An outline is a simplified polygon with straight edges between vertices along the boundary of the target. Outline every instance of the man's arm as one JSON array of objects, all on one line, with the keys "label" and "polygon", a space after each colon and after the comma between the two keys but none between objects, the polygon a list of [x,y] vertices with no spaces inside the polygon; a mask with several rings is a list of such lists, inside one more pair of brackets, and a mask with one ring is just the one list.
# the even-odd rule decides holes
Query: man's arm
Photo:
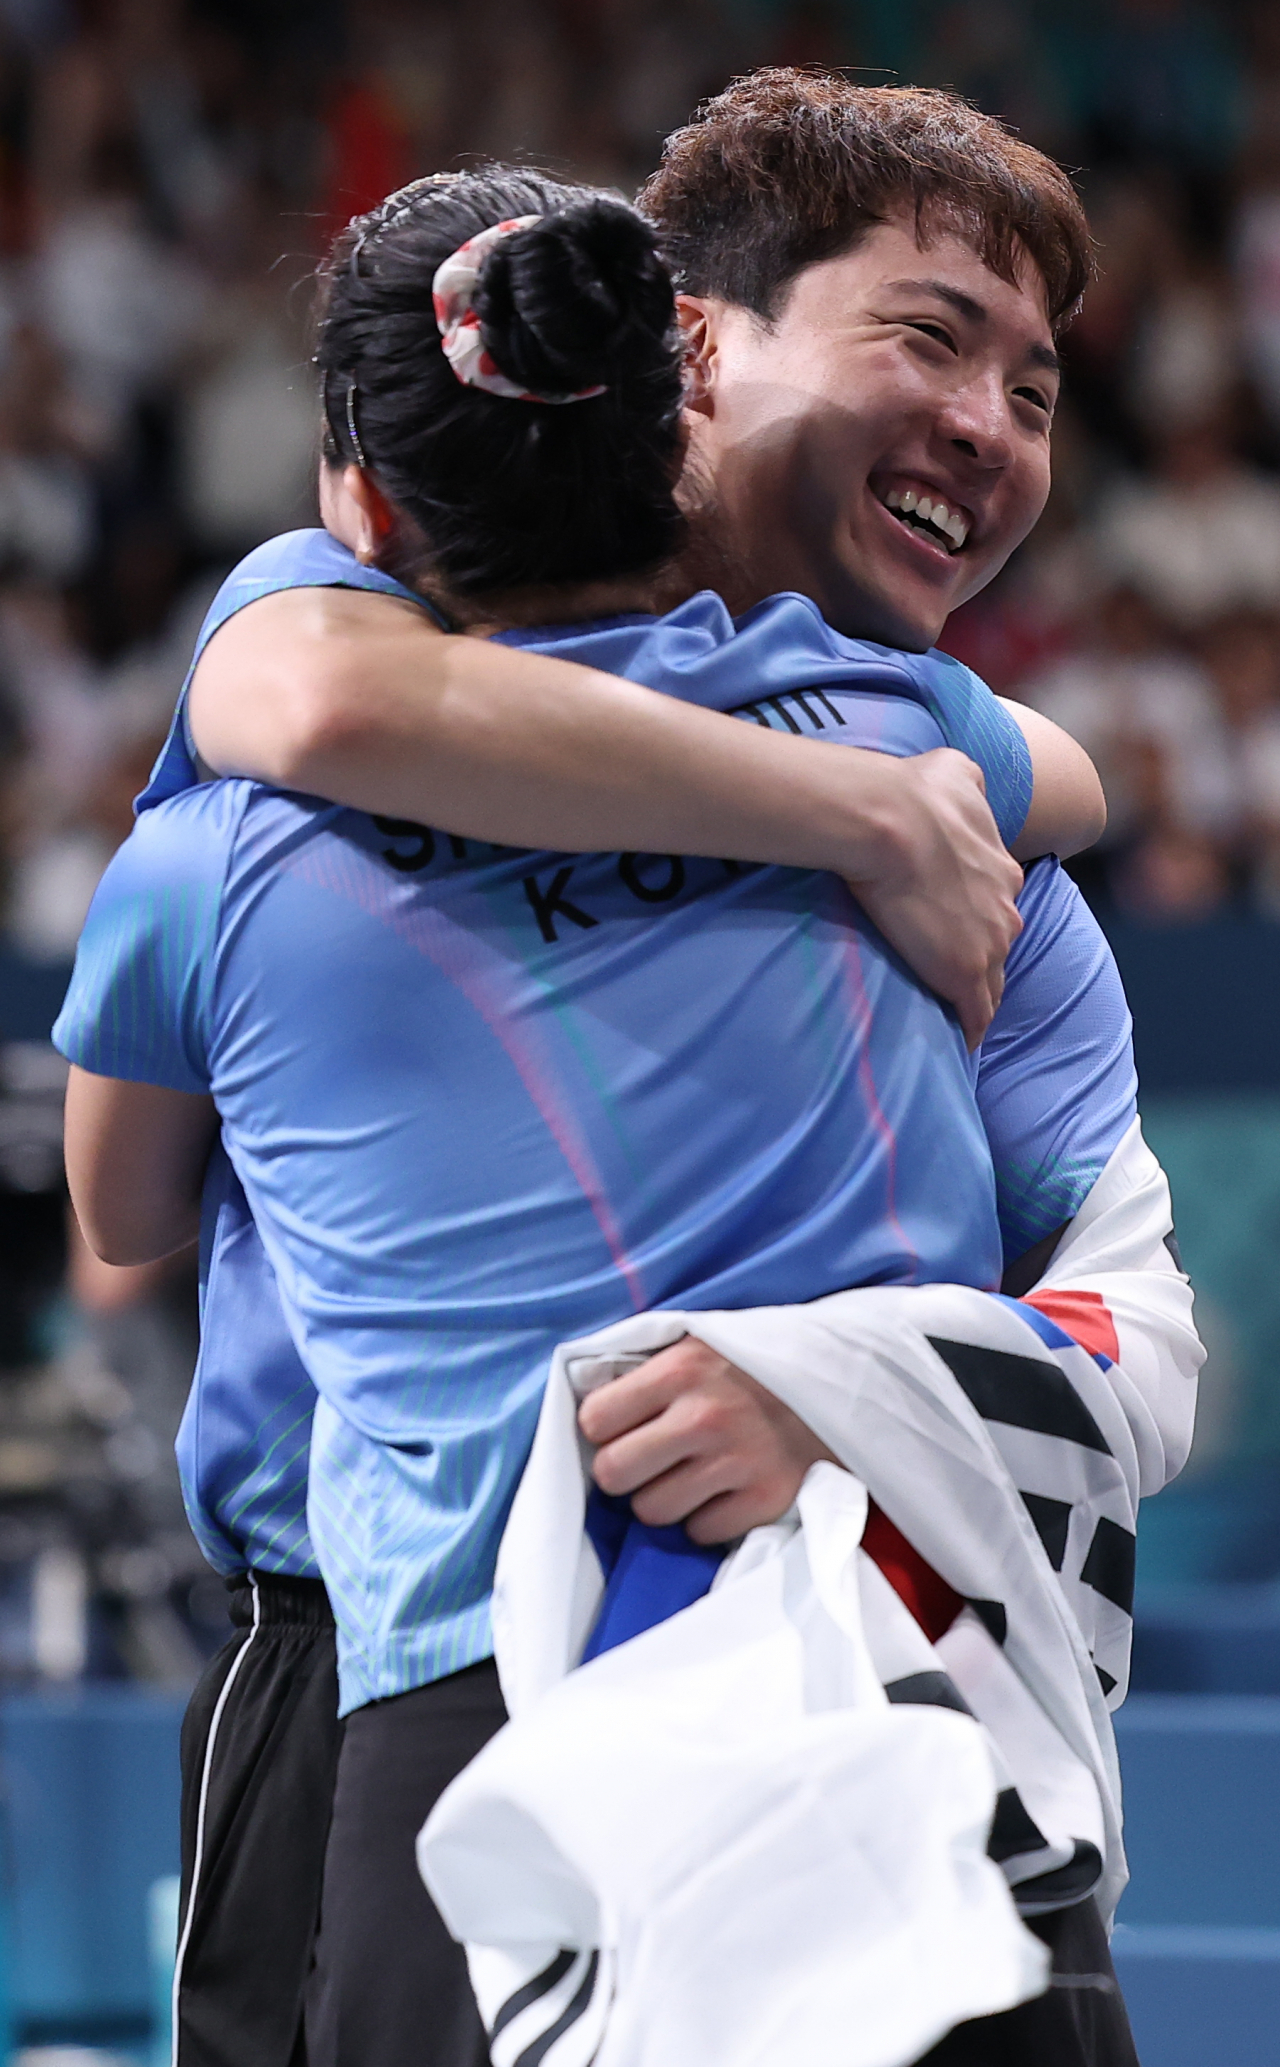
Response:
[{"label": "man's arm", "polygon": [[1067,732],[1028,706],[1003,697],[997,699],[1023,733],[1033,762],[1034,784],[1032,803],[1022,830],[1012,850],[1018,861],[1028,862],[1050,853],[1065,859],[1092,846],[1106,830],[1107,808],[1101,781],[1087,753]]},{"label": "man's arm", "polygon": [[218,1123],[211,1098],[205,1095],[95,1075],[73,1065],[68,1078],[65,1118],[65,1148],[68,1183],[77,1220],[91,1251],[107,1264],[122,1265],[148,1264],[188,1246],[199,1235],[201,1184]]},{"label": "man's arm", "polygon": [[852,749],[833,757],[820,742],[773,734],[578,665],[436,632],[423,612],[394,598],[338,589],[296,589],[261,598],[230,619],[211,640],[192,678],[190,720],[197,749],[211,767],[469,836],[562,851],[630,850],[700,854],[831,870],[849,880],[870,916],[926,983],[955,1005],[970,1042],[980,1038],[1000,994],[1004,956],[1017,932],[1018,871],[1000,844],[973,763],[947,749],[906,761]]}]

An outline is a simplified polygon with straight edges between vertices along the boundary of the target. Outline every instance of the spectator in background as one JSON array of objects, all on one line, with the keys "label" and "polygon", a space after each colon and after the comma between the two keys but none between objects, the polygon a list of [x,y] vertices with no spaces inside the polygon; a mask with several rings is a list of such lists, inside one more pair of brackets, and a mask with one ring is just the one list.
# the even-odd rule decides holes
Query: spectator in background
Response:
[{"label": "spectator in background", "polygon": [[280,254],[280,212],[268,193],[247,200],[242,254],[209,300],[180,410],[177,441],[181,496],[192,545],[202,560],[232,563],[264,538],[312,520],[316,461],[313,386],[301,297],[290,304],[275,266]]},{"label": "spectator in background", "polygon": [[176,360],[194,339],[206,295],[203,281],[187,257],[155,235],[146,220],[145,193],[135,144],[127,138],[105,139],[90,158],[86,185],[50,226],[36,265],[37,302],[51,335],[65,355],[74,388],[83,406],[98,418],[103,445],[119,443],[136,406],[171,374]]},{"label": "spectator in background", "polygon": [[1158,442],[1154,479],[1127,478],[1104,499],[1093,529],[1098,562],[1139,594],[1170,624],[1188,632],[1235,608],[1280,609],[1280,482],[1236,458],[1222,416],[1170,426]]},{"label": "spectator in background", "polygon": [[1191,923],[1210,918],[1220,911],[1229,896],[1230,883],[1226,860],[1220,847],[1205,835],[1156,814],[1149,830],[1117,866],[1112,878],[1115,900],[1121,911],[1147,924]]},{"label": "spectator in background", "polygon": [[1146,596],[1128,586],[1113,588],[1091,616],[1093,631],[1083,648],[1022,685],[1019,695],[1082,743],[1099,769],[1108,803],[1107,841],[1113,846],[1129,844],[1156,824],[1174,826],[1186,833],[1219,838],[1230,825],[1233,808],[1232,768],[1225,727],[1208,677],[1194,659],[1176,646]]},{"label": "spectator in background", "polygon": [[29,320],[13,327],[0,363],[0,565],[10,574],[31,574],[60,586],[82,574],[94,544],[94,512],[91,467],[95,454],[92,419],[68,389],[63,367],[49,339]]},{"label": "spectator in background", "polygon": [[95,772],[75,810],[59,818],[49,812],[29,769],[27,783],[15,783],[16,810],[12,838],[8,933],[10,940],[30,962],[64,964],[72,957],[94,891],[107,864],[131,827],[133,798],[145,783],[164,735],[162,731],[117,739],[101,747]]},{"label": "spectator in background", "polygon": [[1152,439],[1166,441],[1172,429],[1195,429],[1207,419],[1220,419],[1228,409],[1238,384],[1240,364],[1239,323],[1226,270],[1182,236],[1165,234],[1154,252],[1129,354],[1127,403],[1135,421]]},{"label": "spectator in background", "polygon": [[[1272,129],[1260,137],[1246,160],[1233,228],[1232,252],[1246,362],[1271,425],[1280,432],[1280,137]],[[1280,120],[1280,93],[1272,117]]]},{"label": "spectator in background", "polygon": [[1169,235],[1163,224],[1169,205],[1168,183],[1152,173],[1111,168],[1098,179],[1089,209],[1098,257],[1098,271],[1085,296],[1082,308],[1063,341],[1069,399],[1112,467],[1128,462],[1141,469],[1148,444],[1132,415],[1131,362],[1140,321],[1152,294],[1152,257]]},{"label": "spectator in background", "polygon": [[1280,620],[1273,616],[1241,612],[1210,626],[1200,640],[1200,654],[1225,724],[1234,814],[1231,836],[1232,852],[1257,908],[1272,917],[1280,917]]}]

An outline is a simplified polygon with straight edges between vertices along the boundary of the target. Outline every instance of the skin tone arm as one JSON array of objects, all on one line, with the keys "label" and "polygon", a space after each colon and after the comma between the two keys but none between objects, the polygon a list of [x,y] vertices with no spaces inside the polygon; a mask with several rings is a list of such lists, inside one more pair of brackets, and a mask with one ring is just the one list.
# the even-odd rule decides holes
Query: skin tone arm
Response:
[{"label": "skin tone arm", "polygon": [[[1021,879],[998,843],[974,764],[947,749],[904,761],[850,748],[834,757],[818,742],[765,731],[570,663],[439,632],[410,603],[354,591],[314,588],[264,597],[230,620],[211,641],[192,679],[190,714],[195,743],[209,766],[468,836],[565,851],[615,848],[700,854],[830,869],[848,879],[871,917],[927,984],[955,1005],[970,1044],[979,1040],[1001,995],[1003,960],[1020,926],[1013,904]],[[1096,776],[1082,751],[1046,721],[1013,707],[1027,727],[1036,765],[1037,799],[1021,852],[1070,851],[1097,836],[1104,815]]]},{"label": "skin tone arm", "polygon": [[93,1075],[73,1065],[69,1073],[65,1112],[65,1153],[68,1182],[76,1218],[89,1248],[102,1262],[118,1266],[148,1264],[185,1248],[198,1237],[202,1177],[218,1125],[213,1103],[208,1096]]},{"label": "skin tone arm", "polygon": [[1028,861],[1050,852],[1066,858],[1093,845],[1105,829],[1107,813],[1102,785],[1094,765],[1082,747],[1063,730],[1027,706],[1002,697],[998,700],[1023,733],[1031,756],[1034,773],[1034,792],[1028,816],[1013,852],[1017,860]]}]

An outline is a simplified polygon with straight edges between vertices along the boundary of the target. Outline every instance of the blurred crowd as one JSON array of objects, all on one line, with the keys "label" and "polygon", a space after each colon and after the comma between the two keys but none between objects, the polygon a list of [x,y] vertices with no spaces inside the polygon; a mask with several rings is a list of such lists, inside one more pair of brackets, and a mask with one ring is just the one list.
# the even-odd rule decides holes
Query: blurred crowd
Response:
[{"label": "blurred crowd", "polygon": [[[1098,905],[1156,924],[1243,909],[1280,919],[1280,9],[1260,0],[616,0],[102,0],[0,0],[0,988],[68,964],[87,904],[167,724],[203,609],[230,563],[271,532],[312,520],[316,443],[308,342],[309,276],[330,232],[408,177],[473,155],[524,156],[632,191],[655,161],[663,134],[735,73],[764,62],[855,65],[865,77],[957,86],[1079,171],[1099,243],[1099,276],[1069,337],[1054,497],[1043,524],[991,591],[953,619],[947,642],[1001,691],[1034,703],[1082,739],[1102,769],[1112,813],[1105,843],[1080,869]],[[41,1038],[18,1039],[0,998],[0,1392],[0,1677],[116,1670],[188,1678],[222,1611],[183,1525],[168,1455],[192,1360],[190,1276],[111,1274],[65,1242],[57,1147],[58,1063]]]},{"label": "blurred crowd", "polygon": [[1101,274],[1070,337],[1055,505],[999,587],[956,623],[952,643],[1002,690],[1031,700],[1079,734],[1104,769],[1113,822],[1090,888],[1150,917],[1203,915],[1233,901],[1280,909],[1280,13],[1167,0],[831,0],[364,0],[0,0],[0,862],[8,943],[28,959],[66,961],[91,890],[165,724],[201,612],[221,572],[243,549],[310,512],[315,430],[307,354],[308,274],[329,230],[408,176],[469,154],[527,154],[631,189],[653,163],[662,134],[735,71],[760,61],[836,62],[962,88],[1080,170],[1099,239]]}]

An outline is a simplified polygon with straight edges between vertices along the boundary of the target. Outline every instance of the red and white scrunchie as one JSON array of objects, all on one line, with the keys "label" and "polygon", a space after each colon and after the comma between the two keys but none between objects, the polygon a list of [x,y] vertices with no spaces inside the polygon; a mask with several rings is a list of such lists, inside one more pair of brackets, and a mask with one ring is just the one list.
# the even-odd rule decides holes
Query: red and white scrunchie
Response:
[{"label": "red and white scrunchie", "polygon": [[478,316],[471,301],[481,267],[493,246],[505,236],[538,223],[542,218],[532,215],[503,221],[471,237],[440,265],[433,278],[433,304],[445,354],[459,382],[508,398],[558,405],[594,397],[606,391],[604,383],[572,393],[536,393],[503,375],[483,343]]}]

